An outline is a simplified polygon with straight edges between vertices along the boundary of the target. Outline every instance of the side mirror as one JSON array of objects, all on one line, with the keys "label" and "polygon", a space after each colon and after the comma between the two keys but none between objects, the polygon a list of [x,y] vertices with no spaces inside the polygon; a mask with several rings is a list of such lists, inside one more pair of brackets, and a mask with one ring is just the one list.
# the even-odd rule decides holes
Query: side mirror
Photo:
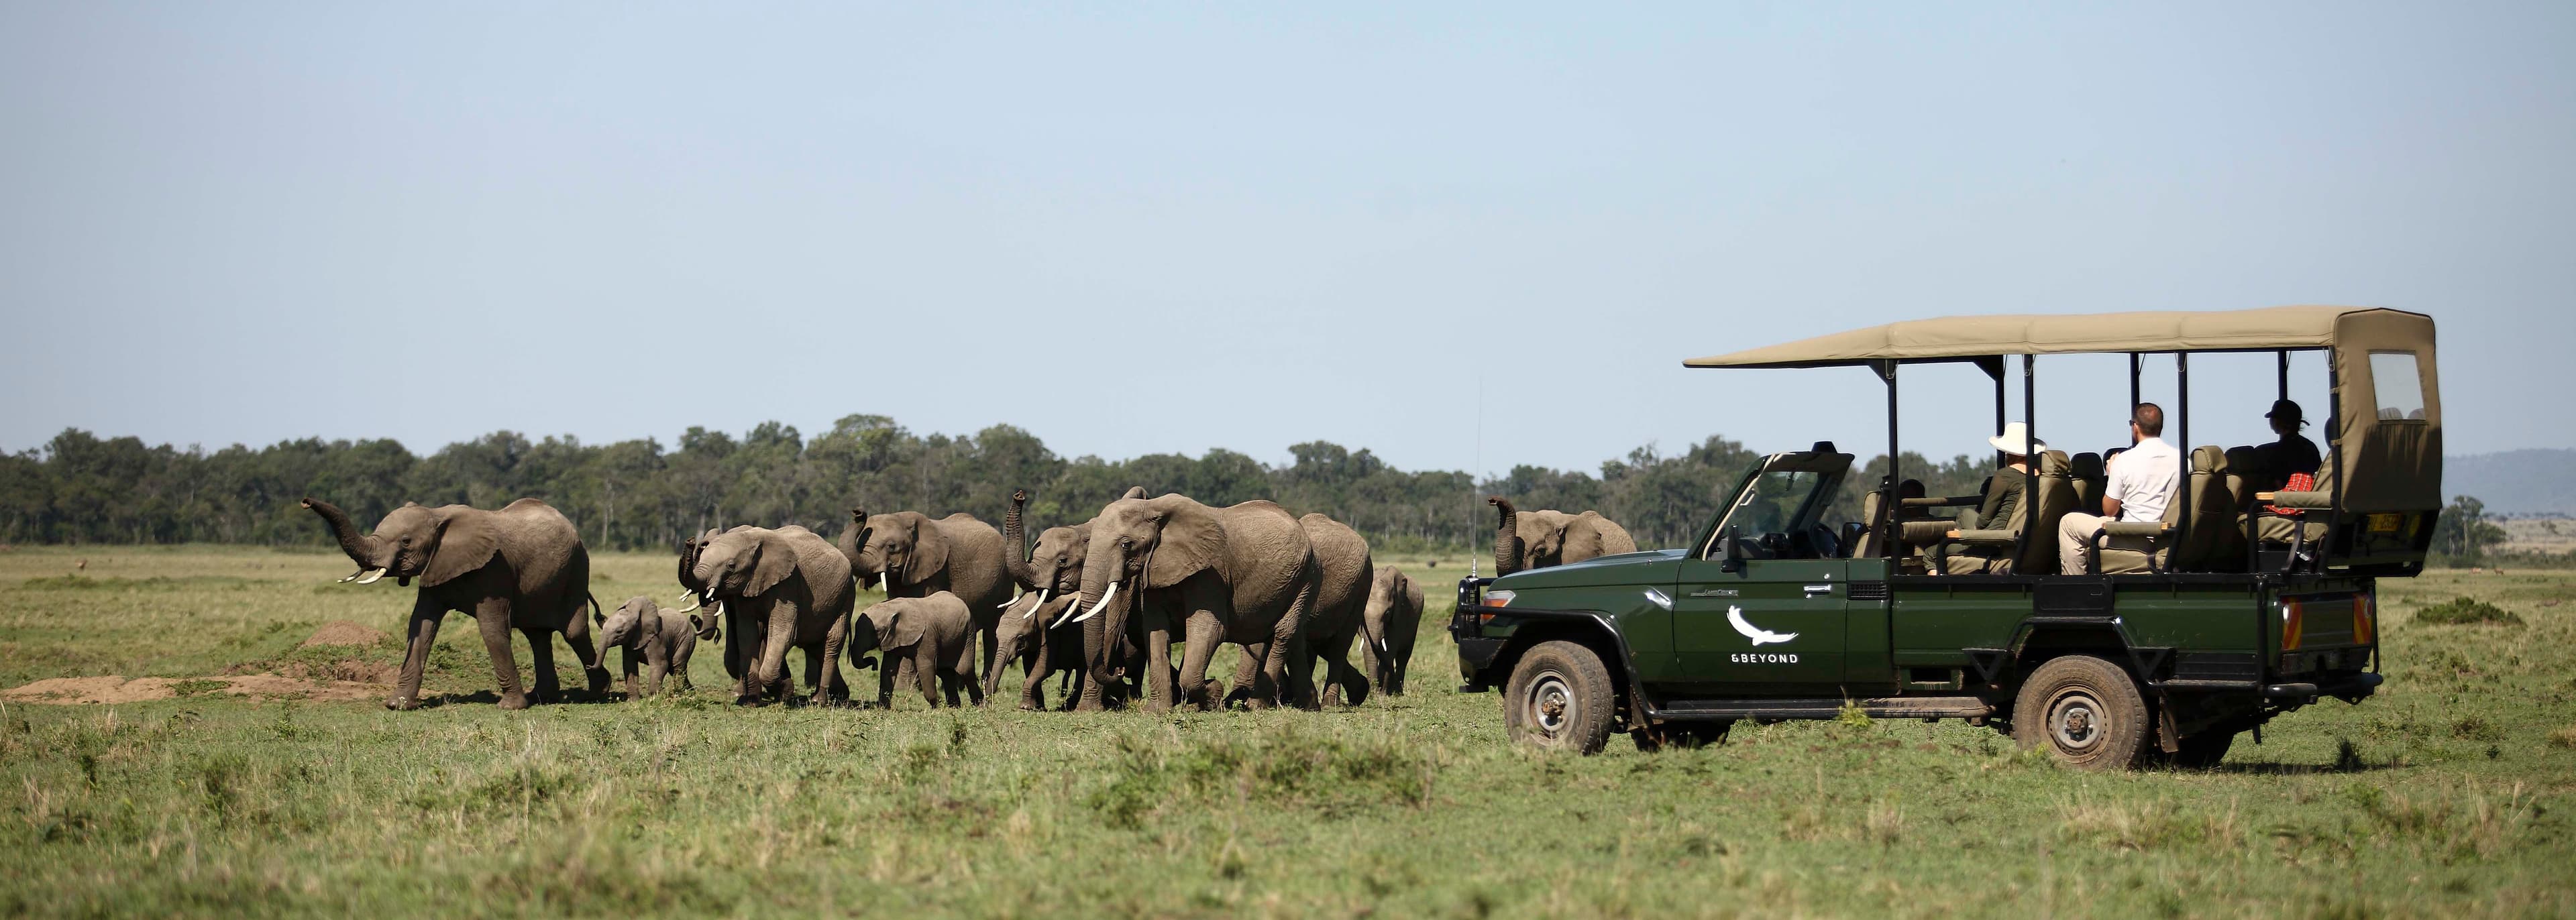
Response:
[{"label": "side mirror", "polygon": [[1718,543],[1721,571],[1731,573],[1739,571],[1743,568],[1740,538],[1731,527],[1727,532],[1721,535]]}]

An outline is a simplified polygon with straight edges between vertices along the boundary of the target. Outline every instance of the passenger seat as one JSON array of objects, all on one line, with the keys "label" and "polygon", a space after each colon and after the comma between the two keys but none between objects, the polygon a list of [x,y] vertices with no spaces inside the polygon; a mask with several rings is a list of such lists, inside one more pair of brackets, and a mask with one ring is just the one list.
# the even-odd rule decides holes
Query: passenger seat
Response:
[{"label": "passenger seat", "polygon": [[2105,462],[2099,454],[2087,452],[2073,455],[2070,459],[2070,475],[2075,494],[2074,512],[2100,516],[2102,512],[2102,502],[2107,482]]}]

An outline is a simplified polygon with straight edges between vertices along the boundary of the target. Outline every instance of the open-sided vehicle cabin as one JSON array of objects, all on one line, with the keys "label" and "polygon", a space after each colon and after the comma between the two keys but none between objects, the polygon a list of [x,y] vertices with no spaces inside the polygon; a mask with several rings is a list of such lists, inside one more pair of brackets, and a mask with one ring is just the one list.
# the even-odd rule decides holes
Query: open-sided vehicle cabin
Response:
[{"label": "open-sided vehicle cabin", "polygon": [[[1687,367],[1737,369],[1862,368],[1885,383],[1890,471],[1854,509],[1835,506],[1855,458],[1829,444],[1769,456],[1746,474],[1690,545],[1463,582],[1452,628],[1468,690],[1503,688],[1506,721],[1515,740],[1594,751],[1616,730],[1647,746],[1716,740],[1736,721],[1830,718],[1852,704],[1877,717],[1968,718],[2083,766],[2217,763],[2238,735],[2327,696],[2357,703],[2378,686],[2374,580],[2419,572],[2440,506],[2441,422],[2431,317],[2389,309],[2301,306],[2239,311],[1964,317],[1898,323],[1684,362]],[[2172,355],[2179,381],[2161,438],[2176,450],[2161,516],[2092,526],[2068,514],[2104,511],[2104,458],[2043,448],[2049,419],[2032,418],[2041,355],[2129,354],[2131,404],[2136,405],[2143,355]],[[1896,416],[1907,366],[1968,362],[1992,378],[1996,429],[2003,430],[2017,376],[2030,474],[2013,513],[1978,530],[1940,516],[1986,503],[1986,495],[1925,496],[1899,467]],[[2292,353],[2323,352],[2332,406],[2316,468],[2265,449],[2192,443],[2189,357],[2209,352],[2276,353],[2280,398],[2288,398]],[[2069,565],[2059,540],[2071,520],[2081,539]],[[2060,385],[2107,387],[2119,382],[2087,379]]]}]

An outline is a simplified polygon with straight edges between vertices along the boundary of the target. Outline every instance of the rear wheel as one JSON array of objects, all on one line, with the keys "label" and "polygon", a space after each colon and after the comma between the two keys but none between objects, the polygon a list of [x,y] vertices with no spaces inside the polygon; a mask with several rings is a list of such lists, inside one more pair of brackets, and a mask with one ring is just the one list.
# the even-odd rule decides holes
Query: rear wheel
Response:
[{"label": "rear wheel", "polygon": [[1653,752],[1669,747],[1687,749],[1718,746],[1723,743],[1734,722],[1730,720],[1718,722],[1672,723],[1630,731],[1633,742],[1640,751]]},{"label": "rear wheel", "polygon": [[2217,729],[2184,738],[2177,742],[2177,750],[2169,755],[2156,752],[2166,764],[2179,769],[2207,770],[2219,765],[2230,748],[2237,733],[2231,730]]},{"label": "rear wheel", "polygon": [[1601,751],[1611,730],[1615,706],[1615,688],[1601,659],[1590,649],[1567,640],[1541,643],[1520,658],[1507,684],[1503,699],[1506,729],[1513,742],[1554,750],[1574,750],[1587,755]]},{"label": "rear wheel", "polygon": [[2088,656],[2065,656],[2048,661],[2032,673],[2019,692],[2012,717],[2015,739],[2022,747],[2046,747],[2063,764],[2084,770],[2129,768],[2140,759],[2147,737],[2147,709],[2133,682],[2123,670],[2101,659]]}]

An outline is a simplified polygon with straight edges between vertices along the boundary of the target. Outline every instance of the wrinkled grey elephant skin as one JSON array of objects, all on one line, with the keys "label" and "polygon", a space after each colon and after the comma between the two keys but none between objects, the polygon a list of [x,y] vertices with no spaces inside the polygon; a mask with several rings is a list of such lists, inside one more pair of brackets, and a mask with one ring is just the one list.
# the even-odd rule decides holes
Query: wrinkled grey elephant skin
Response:
[{"label": "wrinkled grey elephant skin", "polygon": [[349,580],[371,583],[389,575],[406,587],[416,578],[422,582],[406,630],[407,649],[396,692],[386,707],[404,711],[418,706],[422,672],[444,616],[452,610],[474,616],[494,668],[502,709],[521,709],[531,704],[532,695],[523,689],[509,638],[514,629],[526,635],[535,672],[534,701],[553,702],[560,698],[551,637],[559,632],[583,665],[591,693],[605,691],[610,679],[589,637],[590,620],[581,615],[585,602],[596,612],[598,602],[588,596],[589,559],[575,529],[561,513],[535,498],[522,498],[495,512],[458,504],[432,508],[410,503],[389,513],[370,534],[361,534],[340,508],[308,497],[300,503],[326,521],[340,547],[360,568]]}]

